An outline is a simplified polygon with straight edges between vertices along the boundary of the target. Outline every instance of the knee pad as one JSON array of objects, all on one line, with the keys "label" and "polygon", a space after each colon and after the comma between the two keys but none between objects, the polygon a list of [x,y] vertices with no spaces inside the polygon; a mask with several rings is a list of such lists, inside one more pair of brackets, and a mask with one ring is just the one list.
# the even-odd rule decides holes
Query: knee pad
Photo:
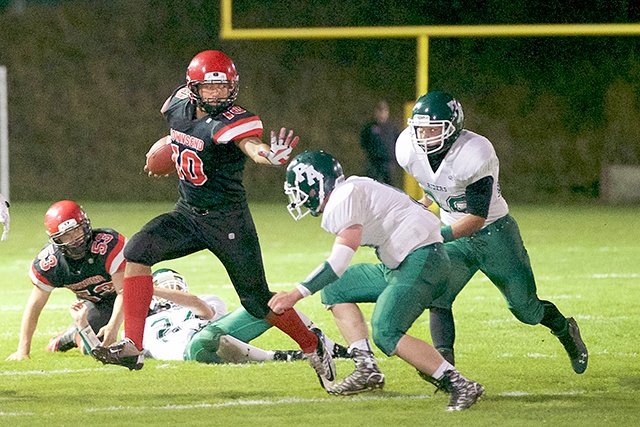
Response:
[{"label": "knee pad", "polygon": [[372,323],[372,338],[376,346],[387,356],[393,356],[395,352],[398,343],[403,334],[404,333],[388,324],[384,326],[378,325]]},{"label": "knee pad", "polygon": [[201,362],[202,363],[222,363],[222,359],[216,354],[220,346],[220,340],[224,333],[220,328],[210,325],[208,325],[200,331],[195,334],[187,345],[184,352],[184,360]]},{"label": "knee pad", "polygon": [[541,321],[544,314],[544,307],[538,300],[536,305],[534,302],[525,305],[514,307],[509,307],[510,310],[515,317],[521,322],[530,325],[537,325]]}]

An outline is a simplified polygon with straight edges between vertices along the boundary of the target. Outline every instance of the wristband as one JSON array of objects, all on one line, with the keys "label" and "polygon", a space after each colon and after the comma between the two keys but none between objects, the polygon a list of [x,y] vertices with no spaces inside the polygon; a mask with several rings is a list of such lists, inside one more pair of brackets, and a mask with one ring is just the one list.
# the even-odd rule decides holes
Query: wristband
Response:
[{"label": "wristband", "polygon": [[448,226],[442,226],[441,229],[441,234],[445,243],[448,242],[455,240],[451,226],[447,225]]},{"label": "wristband", "polygon": [[338,279],[338,277],[332,268],[329,262],[325,261],[314,270],[301,284],[313,294]]}]

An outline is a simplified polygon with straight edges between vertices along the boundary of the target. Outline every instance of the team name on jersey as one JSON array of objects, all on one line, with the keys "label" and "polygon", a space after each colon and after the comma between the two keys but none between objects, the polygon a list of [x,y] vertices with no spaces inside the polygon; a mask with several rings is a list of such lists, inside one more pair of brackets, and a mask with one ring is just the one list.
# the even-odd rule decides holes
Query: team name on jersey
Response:
[{"label": "team name on jersey", "polygon": [[89,286],[102,283],[108,280],[101,275],[97,275],[85,279],[80,282],[74,284],[66,285],[64,286],[73,291],[75,291],[87,288]]},{"label": "team name on jersey", "polygon": [[204,148],[205,142],[201,139],[170,128],[170,133],[171,139],[175,142],[194,149],[201,152]]},{"label": "team name on jersey", "polygon": [[447,187],[434,184],[433,183],[427,182],[426,185],[426,189],[429,189],[434,191],[443,192],[448,192]]}]

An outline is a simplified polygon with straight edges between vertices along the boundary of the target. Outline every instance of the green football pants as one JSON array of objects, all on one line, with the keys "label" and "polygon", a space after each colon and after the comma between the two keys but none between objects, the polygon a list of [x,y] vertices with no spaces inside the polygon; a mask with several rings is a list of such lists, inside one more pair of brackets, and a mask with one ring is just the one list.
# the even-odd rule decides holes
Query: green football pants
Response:
[{"label": "green football pants", "polygon": [[460,238],[445,244],[444,246],[451,262],[451,271],[449,283],[445,294],[432,303],[436,307],[450,309],[456,297],[478,270],[482,271],[500,291],[505,299],[509,309],[517,319],[526,324],[536,325],[543,318],[544,308],[537,295],[536,285],[528,254],[524,246],[516,221],[509,214],[467,238]]},{"label": "green football pants", "polygon": [[220,338],[223,335],[229,335],[243,342],[248,343],[268,330],[271,326],[266,320],[257,318],[248,313],[243,307],[239,308],[209,324],[195,334],[187,345],[184,352],[184,360],[193,360],[204,363],[223,363],[217,354]]},{"label": "green football pants", "polygon": [[357,264],[349,267],[340,278],[322,290],[321,298],[324,305],[334,305],[342,303],[362,303],[371,302],[376,303],[371,320],[373,341],[386,355],[393,355],[400,339],[429,305],[445,291],[450,264],[441,242],[417,249],[407,256],[397,269],[390,269],[382,264]]}]

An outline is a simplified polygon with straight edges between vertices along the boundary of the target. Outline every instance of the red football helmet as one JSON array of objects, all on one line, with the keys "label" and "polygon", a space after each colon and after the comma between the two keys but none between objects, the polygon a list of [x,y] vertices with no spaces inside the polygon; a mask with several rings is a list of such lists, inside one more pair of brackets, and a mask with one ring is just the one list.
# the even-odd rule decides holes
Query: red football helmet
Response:
[{"label": "red football helmet", "polygon": [[[215,115],[225,110],[235,102],[238,92],[238,84],[239,78],[233,61],[222,52],[214,50],[207,50],[196,55],[191,61],[187,69],[186,76],[187,85],[190,90],[190,94],[192,101],[209,114]],[[216,98],[203,98],[198,87],[201,84],[211,84],[213,83],[219,83],[228,85],[228,93],[226,97]]]},{"label": "red football helmet", "polygon": [[[48,209],[45,215],[45,223],[46,231],[52,244],[66,255],[74,259],[80,259],[84,257],[86,250],[91,239],[92,231],[90,221],[83,209],[75,202],[68,200],[64,200],[55,203]],[[63,238],[64,235],[73,235],[73,238]],[[78,234],[75,230],[82,229],[82,234]]]}]

